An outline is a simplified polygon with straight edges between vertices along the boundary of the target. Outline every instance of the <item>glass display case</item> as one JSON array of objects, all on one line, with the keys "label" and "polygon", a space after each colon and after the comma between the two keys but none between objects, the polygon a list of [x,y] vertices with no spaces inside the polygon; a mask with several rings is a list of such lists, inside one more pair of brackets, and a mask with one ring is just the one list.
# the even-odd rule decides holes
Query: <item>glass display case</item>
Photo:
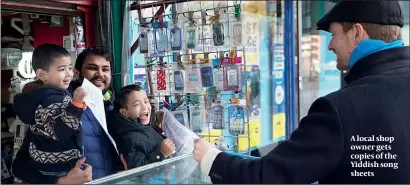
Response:
[{"label": "glass display case", "polygon": [[195,161],[192,154],[188,154],[186,155],[180,156],[165,160],[164,161],[147,165],[115,174],[99,179],[92,181],[86,184],[211,184],[210,178],[207,176],[201,173],[199,164]]}]

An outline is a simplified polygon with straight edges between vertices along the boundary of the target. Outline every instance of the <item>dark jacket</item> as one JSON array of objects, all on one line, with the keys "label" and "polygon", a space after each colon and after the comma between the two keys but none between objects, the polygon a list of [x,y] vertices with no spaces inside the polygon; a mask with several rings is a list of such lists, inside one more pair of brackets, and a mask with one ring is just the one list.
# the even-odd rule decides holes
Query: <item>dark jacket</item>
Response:
[{"label": "dark jacket", "polygon": [[116,124],[110,124],[108,128],[117,145],[120,154],[123,154],[127,164],[128,168],[133,168],[141,166],[155,162],[162,161],[164,158],[160,151],[161,142],[166,138],[160,134],[150,125],[142,125],[140,122],[124,118],[118,111],[115,111],[113,119],[116,120],[111,122]]},{"label": "dark jacket", "polygon": [[[123,168],[118,155],[105,132],[102,128],[89,108],[87,108],[84,112],[81,118],[82,124],[82,132],[84,152],[86,159],[86,163],[91,165],[93,168],[93,179],[97,179],[117,172],[117,170],[122,170]],[[29,143],[26,136],[13,162],[12,171],[15,177],[31,184],[53,184],[57,182],[57,177],[44,175],[39,172],[34,166],[28,164],[29,156],[28,147],[29,149]],[[112,101],[104,101],[106,113],[110,109],[112,109]],[[80,85],[76,83],[72,83],[68,89],[70,93]]]},{"label": "dark jacket", "polygon": [[41,85],[33,88],[29,91],[19,94],[14,97],[14,110],[23,123],[27,124],[30,128],[26,137],[29,142],[30,163],[35,166],[36,169],[44,174],[60,177],[66,175],[70,169],[74,167],[77,160],[83,157],[83,152],[81,132],[81,117],[84,109],[75,107],[72,103],[71,94],[66,90],[53,87]]},{"label": "dark jacket", "polygon": [[[410,51],[409,47],[402,47],[377,52],[363,58],[356,63],[345,78],[347,85],[341,89],[324,97],[317,99],[312,105],[307,116],[300,121],[299,128],[292,133],[290,139],[283,142],[261,159],[250,160],[220,152],[214,161],[209,174],[213,183],[250,183],[254,184],[265,183],[312,183],[318,180],[320,184],[333,183],[375,183],[410,183],[410,139],[409,134],[410,130],[409,67]],[[365,155],[368,159],[363,159],[362,162],[377,162],[376,167],[352,167],[352,162],[359,162],[357,154]],[[377,139],[380,135],[384,137],[391,137],[395,139],[391,143],[384,141],[357,141],[357,136]],[[378,152],[376,147],[372,150],[352,150],[352,146],[365,145],[380,147],[384,147],[382,152]],[[387,153],[398,155],[396,159],[385,159]],[[399,168],[383,167],[389,163],[397,163]],[[381,154],[383,152],[383,159],[373,159]]]}]

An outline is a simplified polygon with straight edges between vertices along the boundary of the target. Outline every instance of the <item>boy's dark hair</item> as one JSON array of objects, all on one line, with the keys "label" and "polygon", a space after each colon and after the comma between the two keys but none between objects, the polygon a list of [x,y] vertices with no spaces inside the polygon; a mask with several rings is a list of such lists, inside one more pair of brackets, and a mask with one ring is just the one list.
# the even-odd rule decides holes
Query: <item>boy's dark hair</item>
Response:
[{"label": "boy's dark hair", "polygon": [[88,47],[81,52],[77,57],[75,65],[75,69],[81,71],[82,67],[87,56],[91,55],[95,55],[103,57],[108,61],[110,62],[111,68],[112,66],[112,55],[111,51],[108,47],[102,46],[95,46],[91,47]]},{"label": "boy's dark hair", "polygon": [[132,85],[128,85],[121,88],[119,92],[117,92],[115,98],[114,103],[114,107],[117,111],[118,110],[122,108],[126,108],[127,106],[127,102],[129,94],[134,91],[139,91],[143,90],[139,85],[133,84]]},{"label": "boy's dark hair", "polygon": [[35,71],[38,69],[48,70],[48,69],[53,62],[55,58],[64,57],[71,57],[70,53],[64,48],[58,45],[54,44],[42,44],[34,49],[32,57],[32,67]]}]

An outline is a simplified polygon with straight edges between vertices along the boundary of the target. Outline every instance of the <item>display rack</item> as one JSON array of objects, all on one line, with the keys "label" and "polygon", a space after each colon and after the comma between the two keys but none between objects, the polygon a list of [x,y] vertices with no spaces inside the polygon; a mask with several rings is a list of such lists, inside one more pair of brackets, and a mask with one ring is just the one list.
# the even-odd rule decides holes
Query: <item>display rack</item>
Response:
[{"label": "display rack", "polygon": [[[245,46],[238,44],[232,45],[231,26],[235,23],[240,25],[240,15],[241,7],[239,3],[232,6],[218,7],[189,11],[177,12],[176,2],[171,6],[172,13],[167,15],[165,10],[162,14],[152,12],[153,17],[142,17],[140,8],[138,12],[140,20],[139,28],[141,34],[138,40],[140,49],[140,53],[144,55],[147,78],[147,83],[150,99],[156,99],[155,107],[161,108],[165,107],[173,111],[175,116],[189,128],[203,138],[218,145],[223,147],[225,138],[231,139],[234,146],[226,146],[220,149],[230,152],[250,154],[249,109],[248,92],[245,50]],[[180,40],[183,47],[179,49],[173,49],[170,45],[171,24],[179,26],[181,30]],[[158,49],[159,38],[158,33],[166,35],[167,41],[161,44],[167,44],[166,49]],[[246,151],[239,151],[238,146],[239,138],[246,138],[248,146]],[[205,51],[205,40],[211,40],[217,49],[209,52]],[[187,43],[191,41],[187,32],[193,30],[196,37],[194,47],[188,47]],[[205,38],[203,28],[207,26],[213,29],[213,35],[209,38]],[[202,44],[203,52],[195,52],[194,48]],[[195,74],[197,86],[193,85],[190,80]],[[229,85],[228,81],[236,84],[235,88]],[[235,76],[237,81],[231,80],[230,76]],[[166,9],[165,3],[161,9]],[[216,57],[211,60],[210,55]],[[179,80],[175,80],[179,74]],[[221,134],[213,134],[217,132]]]}]

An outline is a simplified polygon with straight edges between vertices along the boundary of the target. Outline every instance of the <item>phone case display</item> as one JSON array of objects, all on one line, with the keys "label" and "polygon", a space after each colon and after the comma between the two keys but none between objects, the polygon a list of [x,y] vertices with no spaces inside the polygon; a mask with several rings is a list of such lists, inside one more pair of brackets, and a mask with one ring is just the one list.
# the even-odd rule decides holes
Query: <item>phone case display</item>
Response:
[{"label": "phone case display", "polygon": [[192,64],[194,65],[188,66],[192,68],[187,68],[186,71],[186,92],[193,93],[197,93],[201,90],[202,86],[201,81],[201,77],[200,70],[197,64]]},{"label": "phone case display", "polygon": [[225,127],[225,117],[224,113],[225,109],[223,105],[220,104],[220,102],[215,104],[214,104],[212,108],[213,120],[213,124],[212,128],[215,129],[224,129]]},{"label": "phone case display", "polygon": [[[244,81],[247,71],[242,69],[246,64],[242,21],[237,17],[230,19],[229,12],[223,15],[227,18],[222,21],[219,9],[214,11],[215,15],[211,17],[212,21],[207,21],[206,11],[201,13],[202,18],[193,17],[193,12],[178,12],[189,20],[181,24],[174,23],[160,25],[161,21],[157,19],[150,32],[146,33],[150,39],[145,43],[152,43],[148,52],[158,53],[158,55],[145,56],[147,63],[147,69],[150,75],[148,80],[152,87],[153,91],[150,90],[150,98],[157,98],[162,100],[155,105],[160,107],[162,102],[164,107],[171,110],[175,118],[182,124],[200,136],[212,142],[219,137],[227,138],[232,137],[228,144],[233,146],[227,151],[244,152],[244,139],[236,139],[239,134],[243,137],[249,137],[249,132],[245,135],[245,125],[248,126],[248,116],[246,103],[248,82]],[[202,19],[201,24],[197,24],[194,20]],[[241,56],[237,56],[237,51],[242,51]],[[250,152],[250,143],[248,143],[248,152]],[[231,101],[233,96],[236,101]],[[229,48],[224,46],[234,46]]]},{"label": "phone case display", "polygon": [[233,61],[229,59],[225,59],[224,62],[223,66],[224,70],[224,90],[230,90],[241,91],[241,87],[242,85],[241,81],[242,61],[241,57],[235,57],[235,58]]},{"label": "phone case display", "polygon": [[229,105],[228,108],[229,127],[229,131],[231,134],[238,135],[244,134],[245,126],[245,108],[240,105]]},{"label": "phone case display", "polygon": [[202,104],[196,105],[192,105],[191,103],[190,107],[189,112],[190,110],[190,122],[191,130],[197,133],[202,132],[204,127],[205,115],[205,110],[203,105]]},{"label": "phone case display", "polygon": [[180,51],[182,48],[182,30],[178,25],[174,24],[172,28],[170,30],[170,46],[172,51]]},{"label": "phone case display", "polygon": [[186,39],[185,39],[186,41],[186,48],[190,49],[194,49],[197,45],[198,29],[196,27],[190,26],[186,28],[186,35],[185,33]]},{"label": "phone case display", "polygon": [[164,52],[168,50],[168,39],[167,32],[168,22],[153,22],[152,25],[154,29],[154,33],[156,49],[157,52]]},{"label": "phone case display", "polygon": [[214,86],[213,71],[212,67],[210,66],[212,65],[203,65],[205,66],[201,67],[200,71],[201,75],[202,85],[204,87],[210,87]]}]

